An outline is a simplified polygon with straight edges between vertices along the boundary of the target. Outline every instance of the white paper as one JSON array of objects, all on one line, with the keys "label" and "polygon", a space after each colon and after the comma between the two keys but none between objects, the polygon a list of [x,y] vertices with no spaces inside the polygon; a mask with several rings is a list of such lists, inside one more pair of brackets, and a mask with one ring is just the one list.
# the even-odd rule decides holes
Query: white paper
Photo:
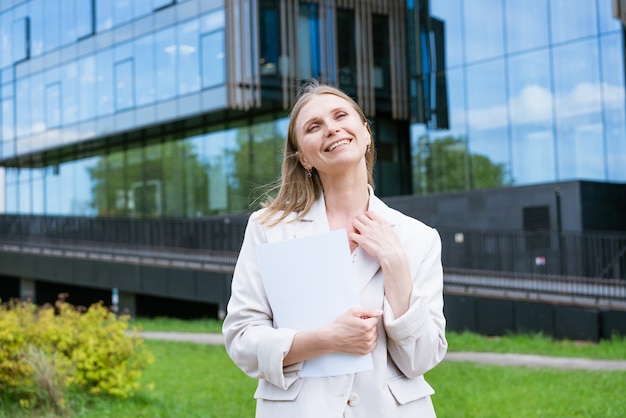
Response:
[{"label": "white paper", "polygon": [[[350,308],[361,306],[360,302],[347,237],[346,230],[336,230],[331,232],[302,238],[261,245],[256,248],[266,292],[272,309],[275,326],[289,328],[301,331],[313,329],[328,325]],[[349,374],[372,369],[373,365],[370,355],[361,356],[338,353],[334,353],[305,361],[301,373],[301,377],[322,377]]]}]

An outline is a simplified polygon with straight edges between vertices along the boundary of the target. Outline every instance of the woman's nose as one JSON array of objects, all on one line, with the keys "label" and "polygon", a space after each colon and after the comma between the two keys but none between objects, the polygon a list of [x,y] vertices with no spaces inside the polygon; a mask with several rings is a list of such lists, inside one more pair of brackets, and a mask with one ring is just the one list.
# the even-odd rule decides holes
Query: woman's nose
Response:
[{"label": "woman's nose", "polygon": [[335,122],[329,122],[327,125],[326,136],[331,136],[338,132],[339,130],[339,129]]}]

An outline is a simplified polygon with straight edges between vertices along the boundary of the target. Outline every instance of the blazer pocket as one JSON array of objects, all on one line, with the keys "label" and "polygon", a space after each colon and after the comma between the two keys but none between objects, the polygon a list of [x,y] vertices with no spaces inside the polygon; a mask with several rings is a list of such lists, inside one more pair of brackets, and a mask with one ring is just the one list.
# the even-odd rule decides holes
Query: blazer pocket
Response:
[{"label": "blazer pocket", "polygon": [[400,376],[389,381],[387,384],[390,391],[399,404],[404,404],[434,394],[435,392],[432,387],[428,384],[422,376],[414,378],[408,378],[404,376]]},{"label": "blazer pocket", "polygon": [[301,389],[303,383],[303,379],[298,379],[285,390],[271,384],[264,380],[260,380],[254,396],[255,399],[260,399],[274,401],[293,401],[298,395]]}]

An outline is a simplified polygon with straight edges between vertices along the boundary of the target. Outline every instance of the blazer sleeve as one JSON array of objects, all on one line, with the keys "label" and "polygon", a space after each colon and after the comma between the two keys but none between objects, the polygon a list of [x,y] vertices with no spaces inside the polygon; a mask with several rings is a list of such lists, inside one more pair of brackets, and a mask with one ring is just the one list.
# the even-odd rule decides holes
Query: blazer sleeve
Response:
[{"label": "blazer sleeve", "polygon": [[283,360],[289,351],[296,332],[290,329],[274,329],[272,314],[265,291],[256,254],[256,246],[267,242],[263,227],[252,215],[247,225],[241,250],[234,271],[230,298],[227,307],[227,312],[222,329],[225,339],[225,347],[228,354],[239,368],[250,377],[263,379],[280,388],[287,389],[298,377],[303,363],[294,364],[284,369]]},{"label": "blazer sleeve", "polygon": [[398,368],[405,376],[412,378],[425,374],[443,360],[447,350],[447,342],[445,336],[445,319],[443,311],[443,270],[441,262],[441,240],[438,232],[434,229],[421,224],[417,231],[413,229],[413,234],[419,236],[417,245],[413,239],[411,244],[405,246],[409,260],[413,283],[409,310],[399,318],[395,318],[388,302],[385,297],[384,304],[384,324],[387,335],[389,353]]}]

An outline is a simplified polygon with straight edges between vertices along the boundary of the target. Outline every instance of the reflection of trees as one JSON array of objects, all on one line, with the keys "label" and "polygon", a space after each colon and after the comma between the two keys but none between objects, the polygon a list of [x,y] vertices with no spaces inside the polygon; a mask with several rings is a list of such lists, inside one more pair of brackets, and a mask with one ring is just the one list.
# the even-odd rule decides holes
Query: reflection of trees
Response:
[{"label": "reflection of trees", "polygon": [[203,166],[198,160],[198,156],[192,144],[184,141],[173,141],[162,145],[161,144],[114,153],[101,157],[95,166],[88,169],[92,182],[92,206],[100,216],[194,216],[207,213],[207,175]]},{"label": "reflection of trees", "polygon": [[418,193],[427,193],[486,188],[506,185],[506,169],[504,164],[493,163],[486,156],[467,153],[466,141],[460,138],[448,137],[440,138],[430,142],[425,134],[418,139],[418,151],[414,158],[416,159],[415,182]]},{"label": "reflection of trees", "polygon": [[276,129],[274,123],[264,123],[255,125],[247,129],[240,129],[237,134],[236,140],[238,147],[226,151],[234,165],[233,172],[229,182],[231,190],[229,201],[231,208],[244,209],[249,209],[251,204],[253,204],[264,191],[263,187],[277,179],[280,175],[282,155],[283,138]]}]

